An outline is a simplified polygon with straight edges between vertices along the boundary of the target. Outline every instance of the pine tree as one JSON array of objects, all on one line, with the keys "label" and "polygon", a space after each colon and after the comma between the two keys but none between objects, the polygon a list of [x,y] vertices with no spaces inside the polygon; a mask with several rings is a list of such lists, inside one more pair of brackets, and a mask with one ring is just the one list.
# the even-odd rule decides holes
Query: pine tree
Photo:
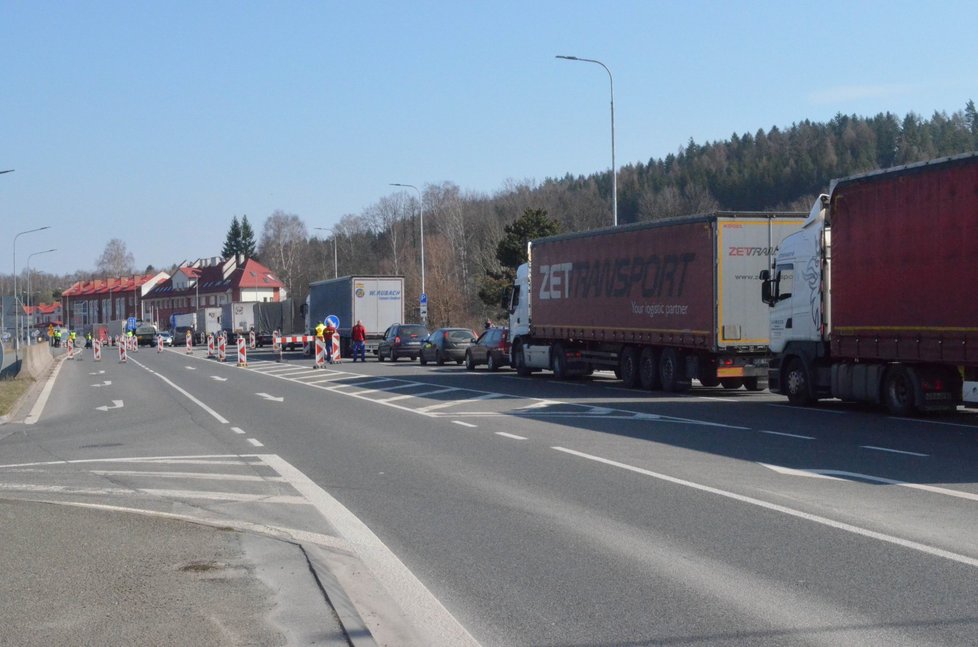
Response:
[{"label": "pine tree", "polygon": [[222,257],[228,259],[235,256],[239,253],[242,234],[241,226],[236,216],[234,216],[222,250]]},{"label": "pine tree", "polygon": [[248,220],[247,215],[244,215],[241,222],[240,231],[240,240],[239,253],[243,254],[247,258],[257,258],[256,253],[256,243],[254,233]]}]

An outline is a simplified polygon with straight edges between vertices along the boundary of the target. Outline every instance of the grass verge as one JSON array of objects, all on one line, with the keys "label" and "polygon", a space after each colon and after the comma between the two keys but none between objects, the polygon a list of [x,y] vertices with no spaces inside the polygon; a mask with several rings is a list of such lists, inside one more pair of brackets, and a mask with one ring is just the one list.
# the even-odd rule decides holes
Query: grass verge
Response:
[{"label": "grass verge", "polygon": [[12,378],[0,380],[0,416],[9,414],[17,401],[28,389],[32,385],[32,380],[28,378]]}]

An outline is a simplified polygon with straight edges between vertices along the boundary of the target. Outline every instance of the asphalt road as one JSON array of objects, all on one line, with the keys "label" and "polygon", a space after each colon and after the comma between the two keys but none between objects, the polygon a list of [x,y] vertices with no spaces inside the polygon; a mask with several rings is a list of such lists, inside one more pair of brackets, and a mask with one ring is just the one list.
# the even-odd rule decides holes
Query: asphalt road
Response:
[{"label": "asphalt road", "polygon": [[[88,460],[105,473],[105,463],[193,456],[251,457],[247,469],[278,475],[242,490],[262,497],[234,502],[190,500],[176,476],[114,473],[110,479],[131,498],[137,491],[142,506],[171,510],[188,507],[245,521],[339,538],[354,551],[377,585],[431,643],[456,644],[468,640],[488,645],[967,645],[978,635],[978,414],[967,412],[939,419],[904,420],[838,402],[800,411],[773,395],[705,388],[677,397],[623,390],[610,375],[564,384],[544,377],[384,362],[311,369],[311,361],[295,355],[278,364],[266,353],[253,353],[245,369],[177,351],[140,352],[123,366],[114,361],[66,363],[30,443],[4,443],[2,464],[38,462],[40,452],[58,460]],[[115,496],[87,463],[72,463],[72,470],[39,471],[38,484],[73,485],[73,496],[101,501]],[[165,495],[144,483],[147,477],[167,482]],[[348,592],[355,605],[363,603],[356,587]],[[104,487],[82,490],[94,478]]]}]

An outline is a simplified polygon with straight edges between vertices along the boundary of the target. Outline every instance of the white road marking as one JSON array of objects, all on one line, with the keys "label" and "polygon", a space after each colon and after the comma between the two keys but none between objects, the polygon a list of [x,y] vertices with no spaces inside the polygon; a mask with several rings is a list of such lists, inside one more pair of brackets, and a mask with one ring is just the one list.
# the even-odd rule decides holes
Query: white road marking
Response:
[{"label": "white road marking", "polygon": [[108,386],[112,384],[112,381],[106,380],[102,382],[104,383],[97,384],[93,384],[90,386],[97,388]]},{"label": "white road marking", "polygon": [[236,433],[239,434],[243,434],[246,432],[245,431],[238,427],[231,427],[231,430]]},{"label": "white road marking", "polygon": [[247,441],[248,442],[252,445],[256,447],[261,447],[265,446],[259,441],[253,438],[248,438]]},{"label": "white road marking", "polygon": [[106,405],[95,407],[96,410],[107,411],[122,408],[124,407],[124,402],[121,400],[112,400],[113,405],[111,406]]},{"label": "white road marking", "polygon": [[197,370],[196,367],[189,366],[185,366],[186,369],[189,370]]},{"label": "white road marking", "polygon": [[102,496],[110,495],[115,496],[131,496],[141,494],[163,498],[178,499],[196,499],[216,501],[251,502],[297,505],[308,505],[308,501],[303,496],[281,495],[249,494],[187,490],[177,490],[146,488],[127,489],[123,488],[82,488],[65,486],[7,483],[0,483],[0,491],[34,492]]},{"label": "white road marking", "polygon": [[616,461],[556,446],[552,449],[592,461],[608,465],[667,482],[712,494],[819,524],[846,532],[892,544],[941,558],[978,568],[978,559],[956,553],[932,546],[882,533],[798,510],[729,491],[648,470]]},{"label": "white road marking", "polygon": [[967,500],[978,501],[978,494],[923,484],[907,482],[864,474],[838,470],[816,469],[804,469],[790,468],[763,463],[757,463],[762,466],[785,475],[836,480],[845,480],[868,481],[890,485],[894,485]]},{"label": "white road marking", "polygon": [[455,420],[456,421],[452,421],[454,425],[455,424],[469,428],[477,428],[477,425],[461,421]]},{"label": "white road marking", "polygon": [[228,424],[229,421],[191,394],[164,376],[154,372],[144,365],[140,364],[137,360],[132,360],[134,364],[156,375],[165,382],[203,409],[222,424]]},{"label": "white road marking", "polygon": [[891,417],[890,418],[894,420],[934,425],[938,425],[956,427],[969,429],[978,431],[978,427],[974,425],[938,421],[921,418]]},{"label": "white road marking", "polygon": [[229,379],[224,377],[213,375],[210,378],[216,381],[225,382]]},{"label": "white road marking", "polygon": [[[59,373],[65,361],[63,360],[57,363],[51,375],[45,384],[40,395],[25,420],[25,424],[31,425],[35,424],[40,417],[53,389],[54,384]],[[106,371],[99,371],[100,374]]]},{"label": "white road marking", "polygon": [[899,454],[916,456],[921,457],[929,457],[929,455],[927,454],[915,452],[881,447],[875,446],[859,446],[862,448],[877,451]]},{"label": "white road marking", "polygon": [[[337,530],[384,588],[397,602],[407,618],[411,618],[416,625],[432,632],[441,639],[439,644],[463,647],[468,645],[477,646],[477,642],[443,605],[403,563],[366,525],[339,502],[300,471],[277,455],[260,455],[264,462],[282,476],[314,506]],[[370,624],[370,615],[363,617]]]},{"label": "white road marking", "polygon": [[521,440],[527,440],[527,438],[522,436],[505,432],[495,432],[497,435],[508,438],[512,439]]},{"label": "white road marking", "polygon": [[254,394],[268,401],[284,402],[284,396],[273,396],[269,394],[261,392]]},{"label": "white road marking", "polygon": [[808,436],[804,435],[794,434],[783,432],[772,431],[764,430],[759,430],[759,433],[774,435],[782,436],[800,439],[811,440],[815,440],[815,437]]},{"label": "white road marking", "polygon": [[103,476],[115,475],[124,476],[142,476],[162,478],[173,478],[226,481],[262,482],[284,482],[285,478],[278,476],[264,476],[224,473],[224,474],[189,472],[173,472],[126,470],[90,470],[91,474]]},{"label": "white road marking", "polygon": [[[385,404],[392,402],[411,398],[416,396],[408,394],[410,395],[403,395],[395,396],[383,399],[376,400],[374,401],[378,403]],[[360,395],[359,393],[355,395]]]},{"label": "white road marking", "polygon": [[430,411],[453,406],[457,406],[474,402],[503,397],[503,394],[492,393],[488,393],[476,397],[449,401],[428,406],[417,409],[417,411],[424,413]]}]

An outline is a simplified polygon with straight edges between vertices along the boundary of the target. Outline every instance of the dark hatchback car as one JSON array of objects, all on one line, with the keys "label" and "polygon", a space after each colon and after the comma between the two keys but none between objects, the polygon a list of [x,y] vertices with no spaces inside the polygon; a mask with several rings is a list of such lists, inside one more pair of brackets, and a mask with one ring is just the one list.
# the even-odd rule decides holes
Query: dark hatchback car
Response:
[{"label": "dark hatchback car", "polygon": [[418,324],[394,324],[388,328],[382,340],[378,343],[377,354],[379,362],[388,359],[395,361],[402,357],[408,357],[413,361],[420,353],[423,341],[430,335],[424,325]]},{"label": "dark hatchback car", "polygon": [[447,361],[454,361],[460,365],[465,359],[465,353],[468,348],[476,339],[476,335],[472,330],[463,328],[441,328],[434,331],[423,344],[419,356],[420,363],[425,366],[429,361],[441,366]]},{"label": "dark hatchback car", "polygon": [[490,371],[494,371],[499,368],[510,364],[510,347],[508,337],[509,329],[504,327],[494,327],[486,330],[466,351],[465,358],[466,368],[473,371],[476,365],[485,364]]}]

